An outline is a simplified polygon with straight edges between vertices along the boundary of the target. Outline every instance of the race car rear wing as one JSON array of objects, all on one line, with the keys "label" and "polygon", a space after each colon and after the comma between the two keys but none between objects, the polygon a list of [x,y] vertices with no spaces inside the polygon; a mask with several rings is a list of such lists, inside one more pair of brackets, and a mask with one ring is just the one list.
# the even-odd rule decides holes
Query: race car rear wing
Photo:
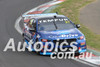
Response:
[{"label": "race car rear wing", "polygon": [[23,18],[28,17],[37,17],[48,16],[54,16],[58,14],[56,13],[47,13],[43,14],[34,14],[22,15]]}]

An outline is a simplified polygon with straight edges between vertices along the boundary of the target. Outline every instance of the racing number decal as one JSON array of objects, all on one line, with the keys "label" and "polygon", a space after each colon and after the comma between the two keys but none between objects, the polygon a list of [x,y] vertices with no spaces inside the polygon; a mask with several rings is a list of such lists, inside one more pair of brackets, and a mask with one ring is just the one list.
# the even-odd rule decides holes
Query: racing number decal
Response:
[{"label": "racing number decal", "polygon": [[65,23],[71,23],[69,21],[65,21]]}]

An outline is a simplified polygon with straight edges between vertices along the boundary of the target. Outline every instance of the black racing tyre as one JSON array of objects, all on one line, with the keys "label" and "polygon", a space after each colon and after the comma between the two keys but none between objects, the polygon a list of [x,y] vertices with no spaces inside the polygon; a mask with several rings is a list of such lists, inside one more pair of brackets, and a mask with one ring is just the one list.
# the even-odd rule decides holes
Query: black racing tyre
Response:
[{"label": "black racing tyre", "polygon": [[[36,51],[37,54],[40,55],[40,52],[42,51]],[[36,48],[39,49],[40,47],[39,43]]]}]

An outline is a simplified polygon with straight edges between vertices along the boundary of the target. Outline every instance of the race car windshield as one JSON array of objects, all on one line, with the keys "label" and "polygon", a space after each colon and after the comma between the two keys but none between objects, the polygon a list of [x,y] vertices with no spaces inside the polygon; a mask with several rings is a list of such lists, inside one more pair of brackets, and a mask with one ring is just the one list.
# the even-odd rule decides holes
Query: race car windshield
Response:
[{"label": "race car windshield", "polygon": [[63,17],[58,17],[54,18],[42,18],[38,20],[38,31],[48,31],[61,30],[66,30],[70,29],[75,28],[74,26],[67,18]]}]

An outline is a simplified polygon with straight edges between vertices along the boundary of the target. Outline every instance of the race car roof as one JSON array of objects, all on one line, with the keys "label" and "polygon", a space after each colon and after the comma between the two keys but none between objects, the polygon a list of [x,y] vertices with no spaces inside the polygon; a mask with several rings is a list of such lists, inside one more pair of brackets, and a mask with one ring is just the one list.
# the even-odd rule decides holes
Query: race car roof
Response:
[{"label": "race car roof", "polygon": [[34,14],[22,15],[22,17],[38,17],[49,16],[57,15],[57,13],[47,13],[43,14]]},{"label": "race car roof", "polygon": [[36,19],[40,18],[49,17],[58,16],[62,17],[60,16],[64,17],[66,16],[61,15],[56,14],[58,13],[46,13],[44,14],[34,14],[22,15],[23,18],[30,18],[28,19],[34,18],[38,18]]}]

